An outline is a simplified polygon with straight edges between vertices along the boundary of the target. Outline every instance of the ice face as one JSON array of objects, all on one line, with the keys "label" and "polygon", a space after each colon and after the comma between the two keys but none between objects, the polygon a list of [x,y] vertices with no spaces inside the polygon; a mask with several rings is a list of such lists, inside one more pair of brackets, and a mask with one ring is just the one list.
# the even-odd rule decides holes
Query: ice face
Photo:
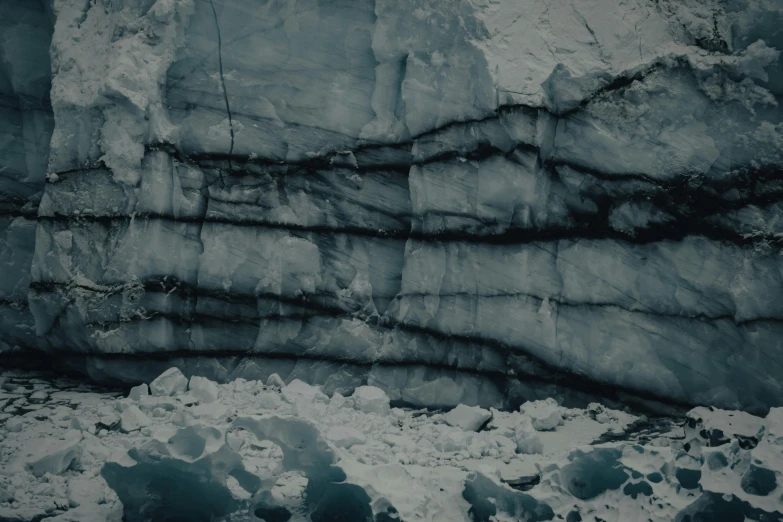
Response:
[{"label": "ice face", "polygon": [[16,351],[37,347],[34,320],[27,303],[27,288],[30,282],[30,267],[35,246],[36,217],[45,182],[50,139],[54,125],[49,91],[51,83],[50,61],[48,51],[52,36],[52,23],[45,7],[46,2],[14,0],[4,3],[0,30],[0,140],[0,264],[3,268],[0,282],[0,352]]},{"label": "ice face", "polygon": [[[139,383],[176,364],[184,374],[225,381],[233,377],[299,379],[345,395],[366,384],[379,388],[393,401],[410,405],[508,407],[556,393],[585,405],[597,397],[704,404],[763,411],[783,398],[783,368],[777,356],[783,334],[780,180],[783,144],[781,38],[775,28],[783,14],[774,2],[695,3],[598,0],[591,2],[533,2],[157,0],[104,5],[57,0],[48,11],[29,2],[11,9],[2,55],[30,57],[23,67],[6,57],[2,63],[9,95],[45,98],[49,88],[48,42],[51,37],[51,110],[19,110],[11,116],[41,123],[15,124],[2,159],[23,183],[0,187],[0,193],[22,198],[7,219],[0,257],[10,269],[0,282],[4,343],[39,348],[81,366],[94,378]],[[41,192],[46,157],[50,182]]]}]

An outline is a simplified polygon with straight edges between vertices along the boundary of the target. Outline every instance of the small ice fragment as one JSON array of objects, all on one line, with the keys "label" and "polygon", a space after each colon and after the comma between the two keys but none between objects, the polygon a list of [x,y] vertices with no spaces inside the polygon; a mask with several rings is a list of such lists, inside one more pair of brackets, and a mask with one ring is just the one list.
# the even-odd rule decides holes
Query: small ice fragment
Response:
[{"label": "small ice fragment", "polygon": [[139,385],[132,388],[129,393],[128,398],[134,401],[139,401],[142,396],[149,396],[149,387],[145,382]]},{"label": "small ice fragment", "polygon": [[266,386],[280,389],[285,387],[285,383],[281,377],[276,373],[272,373],[268,378],[266,382]]},{"label": "small ice fragment", "polygon": [[337,447],[348,448],[356,444],[362,444],[366,442],[366,438],[358,429],[348,426],[332,426],[327,432],[327,438],[333,442]]},{"label": "small ice fragment", "polygon": [[149,387],[152,395],[157,396],[172,396],[186,392],[188,383],[187,379],[178,368],[172,367],[164,372],[150,383]]},{"label": "small ice fragment", "polygon": [[372,386],[362,386],[357,387],[352,397],[354,400],[355,408],[360,411],[367,413],[375,413],[381,415],[388,415],[390,412],[389,398],[385,392],[379,388]]},{"label": "small ice fragment", "polygon": [[123,432],[129,432],[137,430],[150,424],[149,418],[135,405],[131,405],[123,411],[121,415],[120,428]]},{"label": "small ice fragment", "polygon": [[7,420],[5,426],[8,432],[20,432],[24,424],[24,419],[21,417],[14,417]]},{"label": "small ice fragment", "polygon": [[539,431],[545,431],[552,430],[563,423],[562,409],[553,398],[548,399],[528,402],[522,405],[520,409],[522,413],[530,417],[534,428]]},{"label": "small ice fragment", "polygon": [[28,461],[27,466],[35,477],[43,477],[47,472],[57,476],[62,473],[71,466],[78,456],[78,445],[81,440],[82,436],[79,431],[72,430],[67,432],[63,440],[51,439],[40,444],[36,445],[37,449],[32,459]]},{"label": "small ice fragment", "polygon": [[0,487],[0,503],[8,503],[13,501],[14,499],[14,495],[6,489],[2,487]]},{"label": "small ice fragment", "polygon": [[299,399],[303,399],[313,402],[317,400],[324,403],[328,402],[328,398],[319,388],[310,385],[296,378],[282,389],[282,395],[288,402],[293,404]]},{"label": "small ice fragment", "polygon": [[514,439],[517,445],[517,452],[524,454],[538,454],[543,453],[543,444],[538,434],[534,428],[531,421],[527,418],[523,417],[514,429]]},{"label": "small ice fragment", "polygon": [[91,423],[80,417],[73,416],[71,420],[71,427],[78,430],[83,431],[87,431],[95,425]]},{"label": "small ice fragment", "polygon": [[194,376],[190,380],[188,390],[189,388],[189,393],[203,403],[213,402],[217,400],[219,388],[216,383],[204,377]]},{"label": "small ice fragment", "polygon": [[444,419],[448,425],[460,428],[465,431],[478,431],[491,417],[491,413],[487,410],[477,407],[472,407],[461,404],[444,415]]}]

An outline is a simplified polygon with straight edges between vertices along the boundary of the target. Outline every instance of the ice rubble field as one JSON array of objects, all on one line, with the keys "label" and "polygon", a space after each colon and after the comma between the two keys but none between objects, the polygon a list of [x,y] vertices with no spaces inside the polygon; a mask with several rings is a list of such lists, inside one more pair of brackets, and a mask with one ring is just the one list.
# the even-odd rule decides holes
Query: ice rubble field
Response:
[{"label": "ice rubble field", "polygon": [[447,412],[393,408],[383,390],[369,386],[359,387],[351,397],[325,395],[320,389],[297,380],[286,384],[274,374],[267,383],[239,379],[221,386],[200,376],[188,379],[174,367],[150,383],[134,387],[127,397],[59,379],[42,379],[18,372],[1,373],[0,412],[0,520],[99,521],[196,520],[285,522],[290,521],[526,521],[559,520],[632,521],[783,520],[783,408],[773,408],[765,419],[740,412],[697,407],[681,419],[649,419],[591,404],[586,410],[561,408],[553,399],[526,403],[515,413],[461,406]]}]

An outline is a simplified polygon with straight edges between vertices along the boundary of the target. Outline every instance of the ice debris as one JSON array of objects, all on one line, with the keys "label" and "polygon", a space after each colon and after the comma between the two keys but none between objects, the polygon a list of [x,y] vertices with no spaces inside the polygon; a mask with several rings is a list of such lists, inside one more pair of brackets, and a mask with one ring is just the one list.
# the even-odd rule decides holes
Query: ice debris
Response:
[{"label": "ice debris", "polygon": [[548,398],[549,399],[528,402],[523,404],[520,409],[522,413],[530,417],[533,426],[536,430],[543,431],[552,430],[563,423],[563,415],[560,407],[554,399]]},{"label": "ice debris", "polygon": [[190,378],[188,388],[189,394],[204,403],[215,402],[218,398],[219,389],[216,383],[204,377],[198,376],[194,376]]},{"label": "ice debris", "polygon": [[120,429],[124,432],[129,432],[137,430],[150,425],[150,419],[135,405],[130,405],[124,409],[120,416]]},{"label": "ice debris", "polygon": [[[772,409],[766,418],[711,408],[695,408],[682,418],[646,419],[593,403],[586,409],[568,409],[551,399],[526,403],[518,412],[460,406],[446,413],[391,407],[387,396],[377,388],[361,385],[352,396],[327,395],[319,387],[295,380],[279,389],[259,381],[237,380],[223,385],[195,378],[185,387],[179,372],[166,371],[150,395],[139,393],[122,399],[108,392],[58,390],[59,384],[10,386],[0,434],[0,520],[108,521],[182,520],[226,522],[273,520],[324,522],[336,520],[406,521],[629,520],[675,521],[698,520],[780,520],[783,516],[783,409]],[[30,394],[43,390],[40,408],[28,410]]]},{"label": "ice debris", "polygon": [[477,431],[491,418],[492,414],[487,410],[477,407],[471,407],[461,404],[444,415],[444,420],[451,426],[458,427],[466,431]]},{"label": "ice debris", "polygon": [[82,438],[82,434],[77,431],[70,431],[65,433],[61,440],[51,439],[43,441],[37,441],[35,446],[27,446],[33,452],[28,454],[27,467],[34,476],[38,477],[42,477],[48,473],[58,475],[62,473],[66,470],[77,460],[79,453],[78,445]]},{"label": "ice debris", "polygon": [[356,409],[365,413],[374,413],[380,415],[388,415],[390,412],[390,402],[389,398],[385,392],[379,388],[372,386],[361,386],[356,388],[352,396]]},{"label": "ice debris", "polygon": [[272,388],[281,389],[285,387],[285,383],[281,377],[276,373],[272,373],[268,378],[266,384],[267,386]]},{"label": "ice debris", "polygon": [[529,418],[520,418],[514,428],[513,437],[517,447],[517,452],[525,454],[534,454],[543,452],[543,444],[532,423]]},{"label": "ice debris", "polygon": [[164,372],[149,384],[150,391],[153,396],[171,396],[185,392],[188,384],[188,380],[178,368],[173,367]]},{"label": "ice debris", "polygon": [[135,401],[139,401],[143,396],[147,396],[150,394],[149,387],[145,382],[139,385],[132,388],[129,393],[128,398]]},{"label": "ice debris", "polygon": [[331,426],[327,432],[327,438],[338,447],[345,448],[349,448],[354,445],[366,442],[366,438],[360,430],[349,426]]}]

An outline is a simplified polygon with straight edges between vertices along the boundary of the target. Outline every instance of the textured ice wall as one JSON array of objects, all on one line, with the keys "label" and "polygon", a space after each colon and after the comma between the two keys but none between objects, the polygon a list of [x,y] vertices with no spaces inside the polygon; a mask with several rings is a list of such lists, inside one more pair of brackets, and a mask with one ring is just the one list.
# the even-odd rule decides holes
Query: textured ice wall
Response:
[{"label": "textured ice wall", "polygon": [[783,10],[775,0],[747,2],[573,0],[564,2],[428,1],[131,0],[119,3],[55,0],[52,101],[56,124],[51,144],[50,177],[40,206],[30,296],[39,340],[49,352],[94,355],[89,370],[97,377],[147,378],[171,363],[153,360],[164,352],[186,370],[222,378],[278,372],[343,390],[368,381],[387,390],[393,398],[421,404],[497,404],[550,394],[549,385],[587,389],[590,384],[683,402],[763,409],[783,398],[783,258],[780,254],[783,130],[781,122]]},{"label": "textured ice wall", "polygon": [[27,297],[35,239],[37,208],[43,193],[49,148],[49,142],[54,124],[49,94],[51,83],[50,61],[48,53],[52,32],[51,14],[41,0],[4,0],[0,20],[0,353],[34,347],[36,342],[34,321],[29,309]]}]

